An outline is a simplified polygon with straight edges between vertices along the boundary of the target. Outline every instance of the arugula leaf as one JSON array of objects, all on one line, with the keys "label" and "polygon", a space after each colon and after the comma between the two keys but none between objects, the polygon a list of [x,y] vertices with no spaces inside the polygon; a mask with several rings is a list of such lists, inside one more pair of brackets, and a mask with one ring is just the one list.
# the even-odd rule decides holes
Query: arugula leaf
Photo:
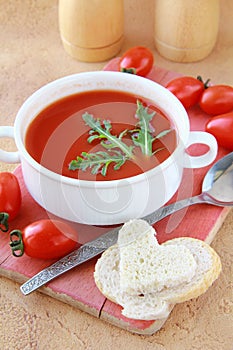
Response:
[{"label": "arugula leaf", "polygon": [[[140,147],[143,154],[147,156],[151,156],[165,148],[158,148],[153,152],[152,150],[153,142],[169,133],[172,130],[165,130],[161,132],[156,136],[152,136],[154,131],[150,124],[156,112],[148,113],[148,107],[144,107],[142,103],[137,99],[137,106],[136,115],[139,121],[137,123],[135,129],[131,130],[126,129],[116,136],[111,133],[112,126],[109,120],[100,121],[100,119],[96,119],[90,114],[86,112],[82,117],[86,124],[90,127],[89,136],[87,140],[90,143],[95,140],[99,140],[101,145],[107,151],[98,151],[95,153],[82,152],[80,156],[70,162],[69,167],[70,170],[75,170],[79,169],[85,171],[90,168],[92,174],[96,174],[100,173],[104,176],[106,176],[108,166],[112,163],[114,163],[114,170],[118,170],[126,161],[135,157],[133,152],[135,147]],[[128,132],[131,134],[132,145],[128,145],[124,143],[123,138]]]},{"label": "arugula leaf", "polygon": [[118,170],[125,162],[128,158],[121,153],[120,151],[114,150],[113,150],[111,155],[109,152],[99,151],[95,153],[92,153],[82,152],[81,156],[83,157],[78,156],[76,160],[72,160],[69,165],[69,169],[71,170],[75,170],[79,169],[83,171],[86,171],[89,167],[91,170],[91,174],[96,174],[100,173],[104,176],[106,176],[107,171],[108,167],[111,163],[115,163],[114,168],[114,170]]},{"label": "arugula leaf", "polygon": [[148,111],[148,107],[144,107],[142,103],[139,101],[137,101],[137,108],[136,115],[140,121],[136,125],[140,127],[138,128],[133,130],[132,133],[132,139],[135,145],[140,147],[142,151],[142,153],[148,156],[150,156],[153,154],[152,150],[152,146],[154,139],[153,135],[151,130],[150,123],[156,113],[156,112],[149,113]]},{"label": "arugula leaf", "polygon": [[98,139],[102,140],[101,144],[104,148],[109,149],[119,148],[127,157],[132,158],[133,158],[133,146],[127,146],[122,140],[122,138],[127,131],[127,130],[123,131],[120,135],[119,137],[115,136],[111,134],[111,130],[112,126],[110,121],[106,120],[103,120],[102,126],[100,120],[98,119],[93,118],[93,116],[88,113],[85,113],[82,117],[86,124],[87,125],[91,127],[91,131],[90,129],[89,134],[88,142],[90,143],[94,140]]}]

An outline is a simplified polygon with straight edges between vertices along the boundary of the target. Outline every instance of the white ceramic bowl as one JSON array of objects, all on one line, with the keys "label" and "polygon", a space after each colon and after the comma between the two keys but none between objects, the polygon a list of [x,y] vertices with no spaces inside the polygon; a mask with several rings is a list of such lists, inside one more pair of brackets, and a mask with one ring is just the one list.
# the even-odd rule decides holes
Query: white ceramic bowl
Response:
[{"label": "white ceramic bowl", "polygon": [[[9,163],[21,162],[24,181],[32,197],[43,207],[48,211],[62,218],[76,222],[99,225],[107,225],[125,222],[129,219],[142,217],[152,212],[165,204],[173,195],[179,187],[184,167],[192,168],[205,166],[209,164],[215,159],[217,151],[217,143],[213,136],[204,132],[190,132],[189,120],[186,112],[181,104],[168,90],[156,83],[144,78],[124,73],[100,71],[75,74],[59,79],[48,84],[38,90],[26,100],[18,112],[15,122],[14,127],[4,126],[0,127],[0,137],[14,137],[18,152],[12,152],[0,151],[0,160]],[[25,148],[24,141],[27,128],[31,121],[37,116],[40,111],[53,102],[68,95],[90,90],[101,90],[118,90],[135,94],[150,100],[155,103],[162,112],[171,119],[178,133],[178,144],[173,154],[160,165],[146,172],[136,176],[124,179],[111,181],[88,181],[70,178],[59,175],[43,167],[32,158]],[[187,154],[185,150],[188,146],[195,143],[202,143],[209,146],[208,150],[204,155],[193,157]]]}]

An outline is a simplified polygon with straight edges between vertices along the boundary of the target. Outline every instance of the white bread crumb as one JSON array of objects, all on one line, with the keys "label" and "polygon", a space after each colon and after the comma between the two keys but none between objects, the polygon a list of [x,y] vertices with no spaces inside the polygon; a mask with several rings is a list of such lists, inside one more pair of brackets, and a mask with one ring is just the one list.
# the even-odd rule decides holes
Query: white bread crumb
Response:
[{"label": "white bread crumb", "polygon": [[[122,306],[122,314],[127,317],[144,320],[165,320],[168,316],[174,304],[186,301],[199,296],[205,292],[218,277],[221,271],[221,262],[219,257],[215,251],[206,243],[197,239],[186,237],[173,239],[159,245],[155,237],[154,229],[148,229],[148,224],[141,226],[141,222],[130,221],[121,233],[125,233],[125,237],[120,237],[120,245],[116,244],[105,251],[96,263],[94,275],[96,284],[100,291],[110,300]],[[149,287],[156,285],[157,290],[153,292],[148,292],[148,283],[147,278],[141,279],[140,287],[145,293],[135,293],[135,285],[131,283],[131,273],[135,276],[135,269],[140,270],[142,263],[138,263],[138,258],[134,262],[135,251],[130,248],[139,249],[141,256],[144,260],[154,254],[152,245],[149,250],[147,245],[153,242],[154,250],[158,250],[160,255],[159,262],[156,262],[156,254],[152,264],[158,271],[154,270],[154,275],[151,271],[148,279],[150,280]],[[180,267],[175,271],[179,274],[173,277],[174,268],[171,257],[174,253],[175,259],[179,253],[180,258]],[[144,236],[137,232],[137,239],[133,240],[132,222],[135,229],[142,227],[147,231]],[[121,253],[122,248],[125,255],[125,262],[120,261]],[[130,294],[122,289],[122,285],[130,289]],[[168,273],[164,272],[164,262]],[[192,277],[188,275],[187,271],[191,271]],[[123,268],[132,272],[122,270]],[[123,284],[121,278],[125,279]],[[130,233],[127,239],[127,232]]]},{"label": "white bread crumb", "polygon": [[120,258],[120,287],[123,292],[134,295],[157,292],[165,288],[171,288],[185,282],[189,282],[194,276],[197,263],[187,247],[178,245],[164,246],[159,245],[155,236],[155,230],[148,224],[145,225],[145,221],[141,220],[132,220],[124,225],[119,232],[118,242]]}]

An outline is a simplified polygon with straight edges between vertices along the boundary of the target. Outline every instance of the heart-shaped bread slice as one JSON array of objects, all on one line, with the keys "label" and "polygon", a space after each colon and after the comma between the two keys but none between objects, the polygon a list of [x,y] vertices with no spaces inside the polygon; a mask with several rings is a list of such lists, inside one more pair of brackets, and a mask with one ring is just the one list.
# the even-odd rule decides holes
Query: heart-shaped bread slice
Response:
[{"label": "heart-shaped bread slice", "polygon": [[159,244],[155,236],[156,232],[148,223],[143,220],[131,220],[125,224],[119,232],[118,243],[120,259],[119,269],[120,273],[120,287],[122,291],[128,294],[134,295],[159,292],[164,289],[172,288],[181,284],[190,282],[195,274],[197,266],[195,259],[189,249],[185,246],[173,244],[165,246]]},{"label": "heart-shaped bread slice", "polygon": [[[148,320],[160,319],[163,324],[171,311],[174,304],[186,301],[199,296],[205,292],[218,277],[221,271],[221,261],[217,253],[206,243],[200,240],[188,237],[176,238],[159,245],[155,237],[155,230],[146,223],[140,220],[136,220],[124,225],[122,229],[118,244],[107,249],[98,260],[95,267],[94,276],[96,284],[100,291],[110,300],[122,306],[122,314],[127,317],[135,319]],[[140,285],[145,293],[130,294],[122,290],[121,285],[121,280],[122,274],[130,279],[126,283],[130,290],[134,290],[131,283],[132,281],[131,277],[134,273],[133,269],[129,275],[127,271],[120,271],[121,260],[120,251],[124,247],[126,251],[126,258],[123,266],[126,270],[130,267],[137,251],[142,258],[142,253],[149,257],[152,252],[148,247],[148,243],[154,250],[159,251],[160,257],[160,261],[167,262],[167,255],[171,255],[171,251],[167,248],[172,246],[173,254],[175,249],[175,259],[177,254],[184,252],[183,248],[186,247],[185,256],[189,259],[191,254],[196,264],[194,276],[190,279],[183,271],[184,256],[180,258],[180,267],[181,273],[182,277],[188,281],[178,283],[177,274],[174,280],[172,274],[170,273],[172,280],[168,279],[165,272],[165,276],[166,284],[164,281],[164,269],[160,280],[157,273],[156,281],[160,281],[160,286],[171,283],[172,287],[164,287],[160,290],[152,293],[148,292],[144,286]],[[191,259],[191,267],[185,265],[191,272],[195,265]],[[132,249],[134,243],[137,250]],[[162,254],[160,248],[165,247]],[[151,262],[156,266],[155,259]],[[149,286],[153,286],[153,283],[149,282]],[[160,268],[165,268],[160,263]],[[143,283],[148,283],[145,278]],[[170,265],[170,271],[174,268]],[[171,265],[173,260],[168,261]],[[144,265],[143,271],[147,270]],[[165,252],[165,257],[161,258]],[[136,236],[133,235],[136,230]],[[139,282],[142,283],[142,278]]]}]

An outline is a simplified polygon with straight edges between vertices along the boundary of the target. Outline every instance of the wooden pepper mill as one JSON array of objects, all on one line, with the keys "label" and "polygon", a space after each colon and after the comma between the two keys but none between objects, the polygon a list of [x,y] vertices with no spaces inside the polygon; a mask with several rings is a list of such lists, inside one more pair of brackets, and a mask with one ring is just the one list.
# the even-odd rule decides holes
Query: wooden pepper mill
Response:
[{"label": "wooden pepper mill", "polygon": [[159,53],[164,57],[177,62],[192,62],[200,60],[206,57],[212,50],[216,42],[219,24],[219,0],[155,0],[155,22],[154,35],[155,45]]},{"label": "wooden pepper mill", "polygon": [[103,61],[111,58],[119,52],[121,48],[123,37],[124,15],[123,0],[59,0],[59,25],[60,33],[63,45],[68,54],[78,60],[88,62],[94,62]]}]

